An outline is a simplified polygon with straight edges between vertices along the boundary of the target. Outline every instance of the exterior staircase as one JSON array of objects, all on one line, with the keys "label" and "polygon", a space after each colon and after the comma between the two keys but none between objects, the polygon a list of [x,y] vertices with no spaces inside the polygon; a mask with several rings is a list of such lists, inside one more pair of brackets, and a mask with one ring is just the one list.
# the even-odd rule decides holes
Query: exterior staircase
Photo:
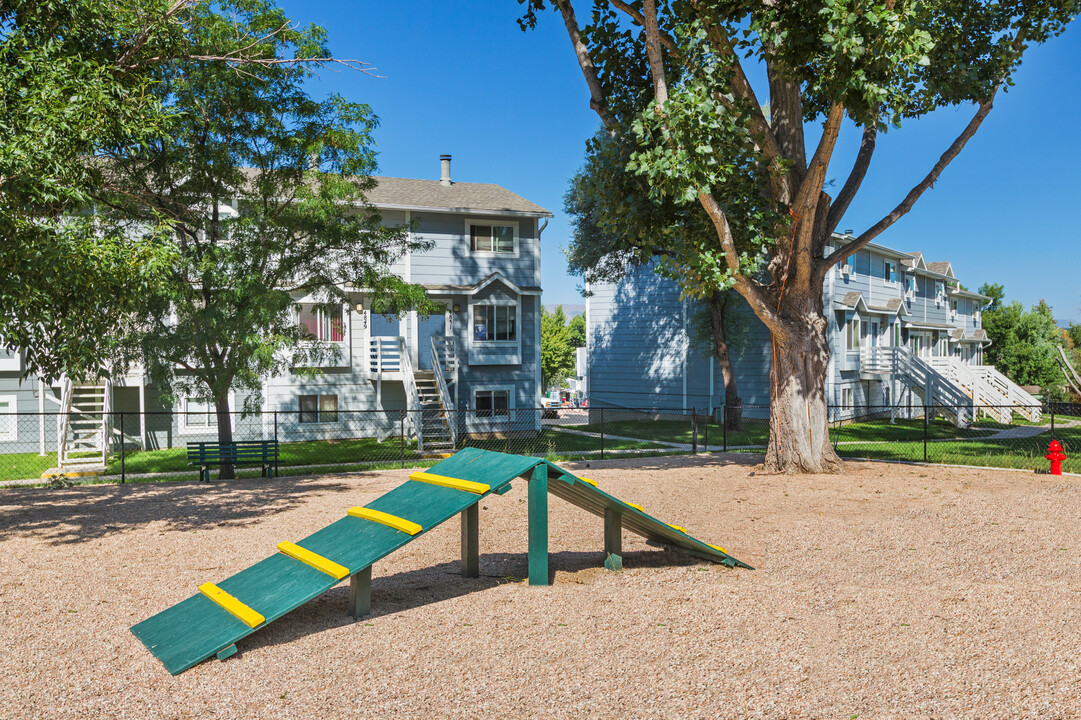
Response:
[{"label": "exterior staircase", "polygon": [[416,371],[414,375],[418,394],[420,420],[422,427],[423,446],[419,450],[428,453],[454,452],[455,448],[455,440],[452,436],[452,428],[442,401],[434,370],[432,371]]},{"label": "exterior staircase", "polygon": [[861,349],[860,378],[881,380],[889,376],[896,378],[916,394],[923,405],[932,406],[958,427],[968,427],[981,414],[1003,424],[1010,424],[1014,410],[1033,422],[1039,422],[1041,415],[1040,402],[990,366],[970,365],[955,358],[944,357],[920,358],[905,347],[872,347]]},{"label": "exterior staircase", "polygon": [[111,431],[110,425],[111,399],[110,384],[108,380],[100,380],[96,382],[76,384],[67,378],[63,378],[61,390],[61,412],[58,416],[58,467],[65,472],[87,472],[104,470],[107,464]]}]

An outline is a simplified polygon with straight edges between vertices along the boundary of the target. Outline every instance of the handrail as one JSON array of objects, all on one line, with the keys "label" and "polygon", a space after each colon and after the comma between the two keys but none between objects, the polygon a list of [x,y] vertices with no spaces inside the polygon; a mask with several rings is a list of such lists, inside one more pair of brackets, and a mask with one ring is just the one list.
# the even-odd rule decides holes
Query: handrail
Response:
[{"label": "handrail", "polygon": [[404,337],[397,337],[399,353],[399,358],[407,402],[407,407],[410,412],[410,422],[417,437],[418,445],[418,450],[423,451],[423,422],[421,416],[421,408],[419,398],[419,391],[417,387],[410,357],[406,346]]},{"label": "handrail", "polygon": [[[449,429],[452,447],[457,447],[457,425],[454,404],[450,394],[444,374],[443,363],[437,345],[436,337],[431,335],[431,357],[435,380],[444,412],[444,418]],[[448,344],[445,340],[442,344],[446,350]]]},{"label": "handrail", "polygon": [[372,373],[397,372],[403,372],[402,363],[402,357],[405,353],[404,348],[404,339],[398,336],[372,336],[369,341],[369,368]]}]

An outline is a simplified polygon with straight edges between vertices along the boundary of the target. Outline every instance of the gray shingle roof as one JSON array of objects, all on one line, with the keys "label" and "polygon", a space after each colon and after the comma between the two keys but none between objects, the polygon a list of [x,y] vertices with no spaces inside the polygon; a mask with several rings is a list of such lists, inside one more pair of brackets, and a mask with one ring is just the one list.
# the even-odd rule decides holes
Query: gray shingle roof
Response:
[{"label": "gray shingle roof", "polygon": [[851,291],[846,293],[841,302],[842,305],[855,308],[862,298],[862,294],[857,291]]},{"label": "gray shingle roof", "polygon": [[437,180],[431,180],[385,177],[374,177],[378,185],[367,194],[368,201],[377,206],[398,206],[420,208],[433,208],[480,212],[487,211],[520,213],[541,216],[552,216],[551,212],[498,185],[485,183],[468,183],[456,182],[446,187]]},{"label": "gray shingle roof", "polygon": [[947,274],[951,264],[947,261],[940,261],[938,262],[927,262],[927,268],[929,271],[944,275]]}]

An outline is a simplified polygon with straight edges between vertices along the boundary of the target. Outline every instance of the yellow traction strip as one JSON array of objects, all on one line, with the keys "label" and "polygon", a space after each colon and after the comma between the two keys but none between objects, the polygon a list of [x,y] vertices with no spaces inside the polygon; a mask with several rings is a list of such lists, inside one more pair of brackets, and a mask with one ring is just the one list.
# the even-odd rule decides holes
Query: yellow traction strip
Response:
[{"label": "yellow traction strip", "polygon": [[339,580],[343,579],[350,574],[348,568],[341,565],[291,542],[284,541],[277,544],[277,549],[283,554],[306,564]]},{"label": "yellow traction strip", "polygon": [[598,487],[598,483],[590,479],[583,477],[581,477],[577,478],[581,481],[586,483],[594,487]]},{"label": "yellow traction strip", "polygon": [[706,543],[708,546],[722,553],[727,554],[726,550],[725,549],[718,546],[707,543]]},{"label": "yellow traction strip", "polygon": [[640,505],[634,503],[626,502],[624,504],[637,510],[644,513],[644,508]]},{"label": "yellow traction strip", "polygon": [[673,524],[667,523],[665,524],[668,525],[668,526],[684,534],[688,534],[686,529],[682,527]]},{"label": "yellow traction strip", "polygon": [[412,480],[418,481],[451,488],[477,494],[483,494],[491,490],[490,485],[461,479],[448,477],[425,472],[414,472],[408,477]]},{"label": "yellow traction strip", "polygon": [[347,514],[351,516],[368,520],[388,526],[411,535],[416,535],[422,531],[422,526],[414,522],[384,512],[362,507],[353,507],[347,510]]},{"label": "yellow traction strip", "polygon": [[265,617],[220,588],[216,585],[208,582],[199,586],[200,592],[253,629],[265,621]]}]

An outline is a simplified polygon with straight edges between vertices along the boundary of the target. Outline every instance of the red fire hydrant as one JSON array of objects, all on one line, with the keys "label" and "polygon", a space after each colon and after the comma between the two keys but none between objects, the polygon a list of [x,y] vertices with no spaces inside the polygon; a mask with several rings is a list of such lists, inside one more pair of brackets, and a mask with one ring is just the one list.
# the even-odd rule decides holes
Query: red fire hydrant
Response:
[{"label": "red fire hydrant", "polygon": [[1067,459],[1058,440],[1053,439],[1050,444],[1048,453],[1045,457],[1050,461],[1050,474],[1055,475],[1062,475],[1062,470],[1061,463]]}]

